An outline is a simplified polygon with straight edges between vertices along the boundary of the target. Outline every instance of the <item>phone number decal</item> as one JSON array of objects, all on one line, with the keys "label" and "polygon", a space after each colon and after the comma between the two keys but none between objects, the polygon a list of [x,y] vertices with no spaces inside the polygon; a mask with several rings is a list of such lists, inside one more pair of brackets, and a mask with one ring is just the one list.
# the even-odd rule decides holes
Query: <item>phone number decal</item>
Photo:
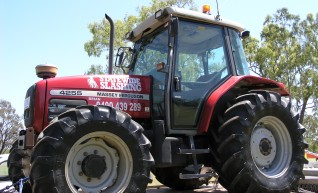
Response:
[{"label": "phone number decal", "polygon": [[[119,110],[126,111],[135,111],[140,112],[142,109],[142,105],[139,103],[135,103],[119,102],[112,102],[102,101],[98,101],[97,100],[96,105],[102,105],[109,106],[115,108]],[[146,113],[147,112],[147,108],[145,108]]]}]

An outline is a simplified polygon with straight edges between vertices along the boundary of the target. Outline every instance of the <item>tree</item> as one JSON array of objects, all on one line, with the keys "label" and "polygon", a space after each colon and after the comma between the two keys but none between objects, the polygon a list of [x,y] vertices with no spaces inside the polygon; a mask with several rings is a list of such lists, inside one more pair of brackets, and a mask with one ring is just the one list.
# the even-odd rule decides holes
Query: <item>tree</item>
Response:
[{"label": "tree", "polygon": [[303,122],[305,129],[306,127],[306,131],[304,134],[304,138],[308,144],[309,145],[308,150],[314,152],[318,152],[318,138],[317,134],[318,130],[318,119],[316,116],[312,115],[306,115],[304,119],[304,124]]},{"label": "tree", "polygon": [[318,36],[317,21],[310,13],[306,19],[301,21],[299,16],[289,13],[288,9],[284,8],[278,10],[273,16],[266,16],[263,29],[261,33],[261,42],[254,38],[244,41],[244,45],[248,61],[250,62],[252,71],[260,76],[268,78],[284,83],[287,89],[290,93],[292,97],[291,99],[300,113],[300,122],[303,123],[306,109],[316,107],[318,94],[316,88],[318,84],[317,51],[317,40]]},{"label": "tree", "polygon": [[247,38],[244,38],[243,41],[243,46],[245,51],[246,57],[247,62],[249,63],[249,67],[251,71],[260,76],[262,76],[262,75],[259,71],[259,66],[256,60],[256,59],[260,45],[260,41],[258,39],[251,37]]},{"label": "tree", "polygon": [[0,154],[4,153],[5,152],[11,148],[11,146],[17,138],[19,130],[23,128],[23,124],[21,122],[21,117],[15,113],[15,109],[11,106],[11,103],[5,100],[0,99]]},{"label": "tree", "polygon": [[85,72],[85,75],[94,75],[105,74],[106,71],[102,65],[93,65],[95,64],[91,65],[89,69]]},{"label": "tree", "polygon": [[[123,21],[120,20],[114,21],[115,30],[114,49],[116,50],[120,47],[129,45],[129,43],[125,41],[125,37],[126,33],[132,30],[139,23],[155,13],[158,9],[169,6],[187,7],[194,10],[196,9],[196,5],[194,4],[194,0],[152,0],[150,6],[142,6],[137,8],[138,13],[139,11],[139,16],[131,15],[126,16]],[[93,36],[91,40],[85,43],[84,48],[88,55],[91,56],[99,57],[105,52],[106,56],[109,48],[110,26],[108,22],[104,18],[101,22],[97,22],[91,23],[88,27]],[[122,72],[118,69],[114,69],[115,73],[118,72]]]},{"label": "tree", "polygon": [[[312,112],[317,112],[318,104],[317,97],[318,99],[317,83],[318,85],[318,12],[315,19],[313,14],[308,14],[306,19],[300,22],[299,29],[299,35],[300,33],[299,41],[303,43],[302,50],[302,54],[300,57],[303,65],[303,69],[299,69],[301,76],[300,80],[304,86],[304,88],[297,88],[308,98],[304,98],[308,100],[299,101],[297,101],[300,106],[304,106],[308,108],[312,108]],[[305,106],[307,101],[312,104],[309,106]],[[318,114],[315,113],[316,117]]]}]

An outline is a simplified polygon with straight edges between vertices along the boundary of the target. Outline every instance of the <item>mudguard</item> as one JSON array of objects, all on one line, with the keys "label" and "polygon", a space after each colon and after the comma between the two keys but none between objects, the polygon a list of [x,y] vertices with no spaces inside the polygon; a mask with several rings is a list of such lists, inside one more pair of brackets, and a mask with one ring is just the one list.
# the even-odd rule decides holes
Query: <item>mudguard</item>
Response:
[{"label": "mudguard", "polygon": [[244,88],[248,90],[254,90],[258,89],[274,91],[278,93],[282,96],[289,96],[289,92],[285,88],[284,84],[268,79],[260,77],[254,76],[248,75],[250,76],[233,76],[231,77],[227,80],[210,95],[203,106],[203,109],[199,122],[198,132],[200,133],[208,131],[209,125],[216,105],[221,97],[226,93],[233,88],[237,87]]}]

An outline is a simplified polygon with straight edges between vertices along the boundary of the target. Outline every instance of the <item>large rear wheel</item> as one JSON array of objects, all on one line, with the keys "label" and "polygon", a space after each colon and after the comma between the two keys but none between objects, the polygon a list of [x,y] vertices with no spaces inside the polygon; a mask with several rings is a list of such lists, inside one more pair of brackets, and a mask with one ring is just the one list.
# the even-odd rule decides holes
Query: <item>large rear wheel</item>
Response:
[{"label": "large rear wheel", "polygon": [[289,103],[276,93],[263,91],[256,91],[251,93],[238,97],[233,105],[225,111],[223,118],[223,122],[218,130],[211,131],[217,142],[216,147],[213,152],[217,155],[216,169],[219,175],[219,182],[231,192],[241,193],[268,192],[289,192],[292,190],[297,190],[297,185],[299,178],[303,176],[302,172],[303,164],[307,162],[304,156],[304,149],[306,145],[303,141],[302,135],[305,130],[298,121],[299,117],[292,109]]},{"label": "large rear wheel", "polygon": [[150,179],[150,167],[153,163],[153,159],[149,152],[150,144],[149,140],[142,134],[142,127],[131,119],[129,115],[109,107],[85,106],[67,112],[61,115],[56,119],[40,134],[39,141],[34,149],[31,160],[31,183],[33,186],[33,191],[38,193],[51,192],[83,192],[87,193],[92,192],[144,192]]}]

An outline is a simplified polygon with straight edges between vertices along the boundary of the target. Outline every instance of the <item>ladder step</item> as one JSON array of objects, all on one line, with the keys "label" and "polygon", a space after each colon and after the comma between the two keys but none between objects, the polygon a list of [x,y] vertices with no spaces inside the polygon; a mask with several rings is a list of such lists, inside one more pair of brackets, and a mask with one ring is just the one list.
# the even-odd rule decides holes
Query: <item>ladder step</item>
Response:
[{"label": "ladder step", "polygon": [[203,154],[210,153],[210,149],[179,149],[179,153],[182,154]]},{"label": "ladder step", "polygon": [[182,179],[196,179],[202,177],[209,178],[207,177],[212,177],[213,175],[212,173],[198,174],[185,174],[179,173],[179,178]]}]

